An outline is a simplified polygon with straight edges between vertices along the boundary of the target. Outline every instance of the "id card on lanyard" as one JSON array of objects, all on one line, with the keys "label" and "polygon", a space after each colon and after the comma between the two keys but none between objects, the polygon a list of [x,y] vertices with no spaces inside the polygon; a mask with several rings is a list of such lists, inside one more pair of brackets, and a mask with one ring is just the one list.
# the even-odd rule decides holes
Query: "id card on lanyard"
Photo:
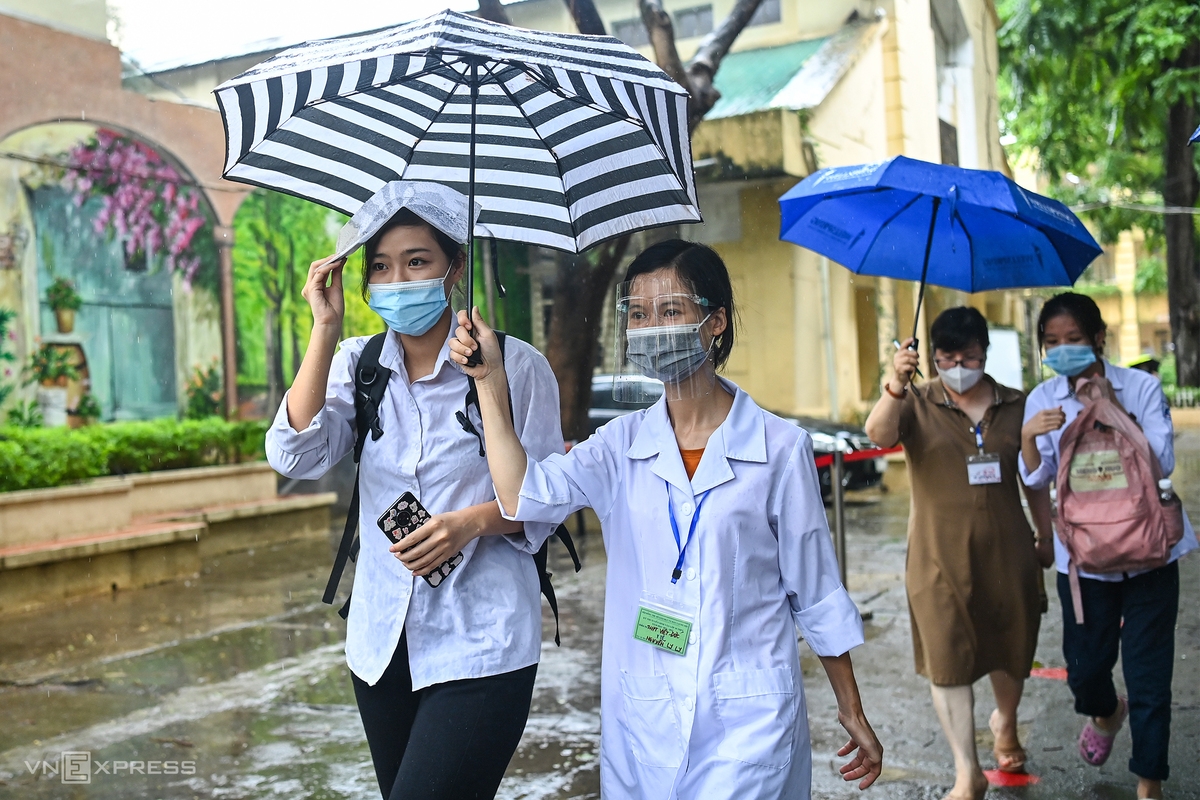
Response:
[{"label": "id card on lanyard", "polygon": [[[634,634],[635,639],[663,650],[681,656],[686,654],[696,616],[696,607],[669,598],[643,593],[640,599]],[[689,528],[686,540],[681,539],[679,528],[670,500],[670,487],[668,483],[667,488],[667,507],[672,530],[679,552],[678,558],[671,575],[671,583],[676,586],[681,576],[687,548],[695,533],[701,509],[707,497],[708,491],[699,497]]]},{"label": "id card on lanyard", "polygon": [[982,421],[974,426],[973,430],[978,451],[976,455],[968,456],[967,461],[967,471],[969,485],[981,485],[998,484],[1002,481],[999,455],[984,452]]}]

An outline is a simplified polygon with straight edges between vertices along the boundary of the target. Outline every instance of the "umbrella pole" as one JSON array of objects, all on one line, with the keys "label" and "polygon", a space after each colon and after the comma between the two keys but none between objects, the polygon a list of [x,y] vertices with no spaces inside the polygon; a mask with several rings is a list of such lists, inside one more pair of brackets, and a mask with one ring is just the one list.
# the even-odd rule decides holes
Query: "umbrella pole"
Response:
[{"label": "umbrella pole", "polygon": [[925,251],[917,303],[914,315],[914,323],[912,339],[909,349],[914,351],[918,349],[919,339],[918,340],[919,321],[926,285],[927,274],[937,215],[940,205],[941,198],[934,196],[931,218]]},{"label": "umbrella pole", "polygon": [[[476,120],[478,93],[478,63],[472,60],[470,68],[470,80],[471,102],[470,119],[467,224],[468,228],[466,274],[467,310],[468,318],[472,317],[474,305],[474,221],[476,159]],[[482,363],[482,354],[479,348],[468,359],[468,366],[477,366]]]},{"label": "umbrella pole", "polygon": [[476,119],[478,92],[477,64],[472,63],[470,69],[470,85],[471,97],[469,153],[468,190],[468,216],[467,261],[466,265],[467,275],[467,309],[469,315],[474,305],[474,214],[476,158]]}]

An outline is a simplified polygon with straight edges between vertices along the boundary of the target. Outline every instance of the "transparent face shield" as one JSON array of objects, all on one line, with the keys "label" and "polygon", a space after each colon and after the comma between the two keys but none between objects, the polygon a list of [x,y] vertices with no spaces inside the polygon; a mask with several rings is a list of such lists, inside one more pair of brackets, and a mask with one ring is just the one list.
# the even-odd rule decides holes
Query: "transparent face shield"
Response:
[{"label": "transparent face shield", "polygon": [[615,360],[617,369],[614,375],[613,396],[618,402],[644,405],[655,402],[665,393],[669,399],[703,395],[711,392],[716,380],[711,358],[713,346],[712,310],[710,302],[687,291],[687,287],[672,274],[659,277],[653,274],[640,276],[618,288]]}]

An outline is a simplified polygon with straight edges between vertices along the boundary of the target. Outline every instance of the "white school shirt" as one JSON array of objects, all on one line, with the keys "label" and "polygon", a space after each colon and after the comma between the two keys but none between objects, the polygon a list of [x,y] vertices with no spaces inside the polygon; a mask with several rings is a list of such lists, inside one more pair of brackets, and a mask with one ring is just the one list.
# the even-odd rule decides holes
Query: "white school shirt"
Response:
[{"label": "white school shirt", "polygon": [[[1104,374],[1111,384],[1116,397],[1124,409],[1132,414],[1144,433],[1165,477],[1171,475],[1175,467],[1173,425],[1170,414],[1170,407],[1158,379],[1146,372],[1113,365],[1104,360]],[[1027,395],[1025,407],[1025,423],[1041,410],[1061,406],[1066,418],[1063,427],[1038,437],[1036,443],[1042,459],[1038,469],[1029,473],[1023,458],[1018,458],[1019,472],[1026,486],[1037,489],[1046,488],[1057,477],[1061,435],[1084,408],[1071,389],[1067,376],[1057,376],[1039,384]],[[1185,511],[1184,515],[1185,531],[1183,538],[1172,548],[1168,564],[1199,547],[1195,532]],[[1068,573],[1069,553],[1059,537],[1054,536],[1056,570],[1064,574]],[[1094,574],[1079,570],[1080,577],[1104,581],[1120,581],[1144,572]]]},{"label": "white school shirt", "polygon": [[[398,335],[388,333],[379,363],[392,371],[379,413],[383,437],[365,442],[360,465],[360,541],[345,646],[348,667],[361,679],[374,686],[389,665],[403,629],[406,633],[413,690],[448,681],[502,674],[538,663],[542,641],[540,588],[531,556],[554,531],[554,524],[529,523],[523,534],[478,537],[463,549],[464,561],[436,589],[412,574],[388,549],[392,544],[375,521],[404,491],[411,491],[432,515],[495,500],[486,459],[479,454],[479,439],[461,429],[454,412],[462,411],[469,383],[444,344],[433,373],[409,383]],[[325,405],[305,430],[296,433],[287,420],[287,396],[265,438],[270,466],[287,477],[315,480],[352,451],[356,436],[353,397],[355,364],[369,337],[347,339],[333,358]],[[509,336],[505,353],[516,428],[525,448],[539,458],[563,451],[557,384],[546,359],[527,343]],[[483,430],[475,405],[469,411],[478,431]]]},{"label": "white school shirt", "polygon": [[[722,380],[735,397],[729,416],[710,438],[693,479],[689,482],[663,399],[651,408],[615,419],[566,454],[529,462],[514,518],[555,523],[581,507],[592,506],[600,518],[608,560],[605,598],[601,701],[601,796],[612,798],[739,798],[809,798],[811,754],[796,627],[819,656],[838,656],[864,642],[860,614],[840,582],[808,433],[758,407],[745,392]],[[674,655],[632,638],[642,592],[669,597],[699,609],[685,656]],[[707,492],[694,537],[686,548],[682,577],[674,588],[670,577],[680,554],[668,518],[668,496],[684,542],[699,500]]]}]

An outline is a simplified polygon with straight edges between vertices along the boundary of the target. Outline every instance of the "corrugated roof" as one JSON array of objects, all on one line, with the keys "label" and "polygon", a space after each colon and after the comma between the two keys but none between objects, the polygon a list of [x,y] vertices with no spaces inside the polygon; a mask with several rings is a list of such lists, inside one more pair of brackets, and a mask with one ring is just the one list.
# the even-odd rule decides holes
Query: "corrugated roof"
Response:
[{"label": "corrugated roof", "polygon": [[716,119],[748,114],[773,108],[804,109],[818,106],[855,61],[875,31],[876,23],[856,21],[846,25],[834,35],[778,46],[730,53],[721,62],[714,83],[721,97],[704,119]]},{"label": "corrugated roof", "polygon": [[779,46],[730,53],[722,60],[714,81],[715,87],[722,96],[705,117],[711,119],[743,115],[770,108],[775,97],[792,79],[830,37],[823,37]]}]

